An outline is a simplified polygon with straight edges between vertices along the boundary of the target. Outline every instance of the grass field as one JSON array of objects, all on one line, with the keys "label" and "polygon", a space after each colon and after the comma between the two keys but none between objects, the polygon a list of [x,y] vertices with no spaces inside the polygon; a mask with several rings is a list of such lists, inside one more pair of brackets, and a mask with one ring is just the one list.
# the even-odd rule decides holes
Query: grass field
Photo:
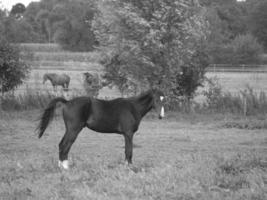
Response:
[{"label": "grass field", "polygon": [[83,130],[74,144],[70,153],[71,167],[70,171],[62,171],[57,167],[58,153],[58,144],[64,132],[63,122],[60,116],[50,125],[43,138],[38,139],[34,131],[40,111],[31,111],[4,113],[0,113],[0,200],[47,199],[104,199],[125,200],[130,199],[197,200],[220,199],[239,200],[267,200],[267,137],[266,133],[267,121],[262,117],[244,119],[239,117],[215,115],[211,116],[202,115],[188,116],[169,114],[166,119],[159,121],[151,115],[145,118],[134,138],[134,147],[133,166],[130,168],[124,165],[124,142],[122,136],[113,134],[100,134],[87,129]]}]

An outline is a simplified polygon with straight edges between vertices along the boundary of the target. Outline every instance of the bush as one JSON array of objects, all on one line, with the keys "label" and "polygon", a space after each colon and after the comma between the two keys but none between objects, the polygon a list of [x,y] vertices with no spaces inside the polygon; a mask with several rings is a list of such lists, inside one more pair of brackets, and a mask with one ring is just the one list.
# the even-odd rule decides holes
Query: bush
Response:
[{"label": "bush", "polygon": [[259,62],[259,57],[262,53],[263,52],[263,48],[258,42],[256,38],[250,34],[245,34],[247,35],[240,35],[235,38],[228,46],[228,48],[231,53],[229,56],[230,56],[230,59],[231,63],[238,64],[244,64],[255,63]]},{"label": "bush", "polygon": [[29,66],[28,66],[20,60],[20,54],[19,50],[20,49],[15,46],[9,44],[5,39],[1,38],[0,39],[0,75],[1,73],[0,82],[0,91],[3,93],[8,91],[13,90],[18,86],[23,83],[23,80],[26,79],[29,72]]},{"label": "bush", "polygon": [[258,42],[256,38],[250,34],[244,34],[246,35],[241,35],[237,36],[234,40],[225,45],[221,44],[222,45],[214,45],[209,47],[209,52],[213,59],[213,63],[224,64],[246,64],[257,63],[261,62],[260,55],[262,55],[263,51],[263,49],[262,45]]}]

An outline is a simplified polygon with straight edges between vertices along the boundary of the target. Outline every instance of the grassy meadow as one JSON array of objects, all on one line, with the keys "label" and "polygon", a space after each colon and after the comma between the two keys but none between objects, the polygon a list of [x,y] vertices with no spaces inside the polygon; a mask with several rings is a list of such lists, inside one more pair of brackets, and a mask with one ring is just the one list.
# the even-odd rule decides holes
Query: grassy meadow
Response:
[{"label": "grassy meadow", "polygon": [[[22,44],[21,47],[25,54],[24,60],[31,65],[32,70],[29,79],[16,92],[22,94],[5,100],[4,108],[9,111],[0,111],[0,200],[66,200],[95,200],[185,200],[267,200],[267,121],[264,113],[249,115],[245,117],[239,114],[194,114],[168,113],[165,119],[159,120],[154,117],[153,113],[144,118],[134,138],[133,165],[129,167],[124,164],[124,141],[122,136],[114,134],[102,134],[86,129],[81,132],[70,152],[71,169],[67,171],[58,168],[58,144],[63,136],[65,130],[62,116],[58,114],[41,139],[36,136],[35,129],[42,110],[37,108],[44,107],[55,94],[51,94],[52,86],[48,83],[42,85],[42,75],[47,72],[68,73],[71,77],[70,90],[82,92],[83,72],[101,73],[104,68],[98,63],[101,58],[99,53],[76,53],[64,52],[56,44]],[[264,88],[267,74],[208,72],[207,77],[217,76],[225,90],[233,92],[239,91],[248,84],[255,89]],[[100,92],[100,97],[114,97],[119,96],[119,92],[114,89],[103,88]],[[250,96],[254,103],[263,101],[254,94]]]},{"label": "grassy meadow", "polygon": [[122,136],[114,134],[100,134],[85,128],[79,135],[70,152],[71,169],[67,171],[61,170],[57,167],[58,155],[58,144],[64,133],[64,125],[61,117],[57,116],[40,140],[34,131],[37,123],[36,119],[40,116],[40,110],[18,112],[1,112],[0,123],[0,199],[6,200],[13,199],[28,200],[45,199],[112,199],[116,200],[139,199],[174,199],[193,200],[224,199],[235,200],[239,199],[246,200],[265,200],[267,196],[267,137],[266,132],[267,122],[264,117],[244,118],[222,115],[185,115],[169,114],[166,119],[159,120],[150,115],[143,120],[138,131],[134,137],[133,167],[124,166],[124,142]]}]

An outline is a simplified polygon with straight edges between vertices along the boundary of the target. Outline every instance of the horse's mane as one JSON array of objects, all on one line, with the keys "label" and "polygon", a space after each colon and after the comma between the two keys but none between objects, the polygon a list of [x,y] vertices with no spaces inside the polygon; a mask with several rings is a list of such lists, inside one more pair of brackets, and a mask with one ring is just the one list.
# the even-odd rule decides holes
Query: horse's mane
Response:
[{"label": "horse's mane", "polygon": [[136,96],[130,97],[127,99],[135,101],[140,101],[149,97],[149,96],[153,97],[153,93],[152,90],[148,90],[144,92],[143,92]]}]

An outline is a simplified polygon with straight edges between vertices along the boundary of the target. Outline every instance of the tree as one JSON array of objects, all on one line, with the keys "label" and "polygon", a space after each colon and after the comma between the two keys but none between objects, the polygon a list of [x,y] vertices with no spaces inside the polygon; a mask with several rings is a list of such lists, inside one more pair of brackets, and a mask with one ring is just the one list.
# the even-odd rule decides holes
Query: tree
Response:
[{"label": "tree", "polygon": [[250,23],[253,35],[258,39],[258,41],[262,43],[265,49],[267,49],[267,1],[263,1],[258,4],[257,5],[255,9],[251,12],[250,19]]},{"label": "tree", "polygon": [[227,45],[229,53],[229,60],[231,64],[242,64],[257,63],[259,59],[259,55],[263,54],[263,49],[261,44],[259,44],[257,40],[254,36],[250,34],[245,34],[247,35],[240,35],[238,36]]},{"label": "tree", "polygon": [[129,79],[134,83],[140,83],[141,86],[147,86],[139,89],[142,90],[152,87],[159,87],[171,95],[176,95],[172,92],[176,87],[176,78],[181,70],[181,66],[186,66],[190,67],[190,61],[196,50],[196,46],[207,34],[207,27],[203,17],[204,11],[197,1],[185,1],[181,0],[177,1],[159,0],[149,1],[151,0],[129,0],[111,1],[106,1],[99,6],[100,12],[94,23],[95,33],[103,51],[107,56],[107,60],[105,64],[106,74],[110,81],[122,88],[123,85],[128,84]]},{"label": "tree", "polygon": [[20,61],[19,56],[19,50],[15,46],[11,46],[3,37],[0,37],[0,90],[2,93],[7,92],[11,90],[13,90],[18,86],[23,83],[23,80],[26,79],[29,72],[29,67],[24,63]]},{"label": "tree", "polygon": [[94,17],[96,10],[95,6],[93,1],[88,1],[80,0],[78,1],[66,3],[64,9],[61,7],[60,11],[62,11],[60,15],[55,13],[50,15],[50,20],[51,24],[57,24],[57,28],[54,33],[55,41],[59,43],[65,49],[77,51],[90,51],[94,49],[94,45],[96,45],[96,39],[94,34],[91,28],[91,23]]},{"label": "tree", "polygon": [[12,17],[7,17],[2,21],[3,25],[2,34],[9,42],[16,43],[30,42],[37,41],[38,36],[34,31],[31,25],[24,19],[22,19],[18,20]]},{"label": "tree", "polygon": [[11,11],[10,10],[10,15],[15,16],[16,19],[18,19],[22,17],[24,12],[25,12],[26,8],[24,5],[25,4],[20,3],[16,3],[18,4],[13,5]]}]

